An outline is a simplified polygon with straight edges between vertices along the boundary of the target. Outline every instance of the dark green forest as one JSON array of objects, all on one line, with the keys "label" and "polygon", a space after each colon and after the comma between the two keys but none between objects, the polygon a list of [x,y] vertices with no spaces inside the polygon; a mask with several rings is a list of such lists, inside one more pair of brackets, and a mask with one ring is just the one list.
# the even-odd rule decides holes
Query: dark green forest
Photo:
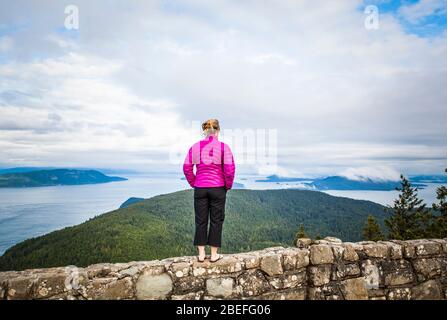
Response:
[{"label": "dark green forest", "polygon": [[127,179],[119,177],[112,177],[95,170],[60,169],[53,169],[49,170],[40,170],[28,172],[16,172],[0,174],[0,188],[34,187],[65,185],[75,185],[90,184],[103,183],[115,181],[122,181]]},{"label": "dark green forest", "polygon": [[[79,225],[62,229],[43,236],[27,240],[12,247],[0,258],[0,270],[19,270],[30,268],[72,265],[82,266],[102,262],[126,262],[134,260],[150,260],[176,256],[196,254],[192,242],[194,227],[193,196],[191,189],[163,195],[157,196],[93,218]],[[237,252],[253,250],[278,245],[291,245],[299,226],[303,224],[308,235],[312,237],[334,236],[346,241],[362,241],[362,227],[368,215],[373,215],[382,227],[386,214],[383,206],[372,202],[332,196],[321,192],[298,190],[232,190],[228,192],[224,227],[222,252]]]}]

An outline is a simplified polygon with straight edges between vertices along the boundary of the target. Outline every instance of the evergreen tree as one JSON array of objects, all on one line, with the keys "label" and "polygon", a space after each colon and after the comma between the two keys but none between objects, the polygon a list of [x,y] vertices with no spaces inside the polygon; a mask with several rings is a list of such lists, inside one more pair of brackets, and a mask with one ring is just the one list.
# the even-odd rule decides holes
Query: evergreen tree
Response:
[{"label": "evergreen tree", "polygon": [[383,240],[384,238],[379,225],[376,220],[372,215],[369,215],[365,223],[365,225],[363,229],[363,234],[364,240],[375,241]]},{"label": "evergreen tree", "polygon": [[389,238],[392,239],[405,240],[422,238],[427,237],[431,237],[430,230],[433,216],[427,208],[422,199],[418,199],[417,188],[412,187],[410,182],[401,174],[401,187],[395,189],[400,192],[398,199],[394,200],[394,206],[386,208],[386,210],[391,216],[384,221],[389,231]]},{"label": "evergreen tree", "polygon": [[[435,230],[435,236],[441,238],[447,237],[447,188],[444,186],[442,186],[436,189],[438,203],[433,203],[433,209],[439,212],[439,216],[436,217]],[[447,167],[444,171],[447,172]]]},{"label": "evergreen tree", "polygon": [[300,238],[308,238],[308,237],[305,231],[304,227],[305,226],[301,223],[296,234],[295,233],[294,244],[296,244],[297,240]]}]

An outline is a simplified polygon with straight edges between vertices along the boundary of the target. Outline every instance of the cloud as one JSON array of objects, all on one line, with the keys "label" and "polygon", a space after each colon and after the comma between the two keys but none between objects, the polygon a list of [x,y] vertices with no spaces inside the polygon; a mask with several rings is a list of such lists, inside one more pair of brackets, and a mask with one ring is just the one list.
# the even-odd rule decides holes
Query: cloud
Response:
[{"label": "cloud", "polygon": [[374,181],[398,181],[400,178],[400,173],[395,169],[390,167],[382,166],[377,167],[365,167],[349,168],[343,171],[340,175],[352,180],[360,181],[364,181],[370,179]]},{"label": "cloud", "polygon": [[[170,149],[181,150],[200,137],[190,126],[191,122],[217,117],[225,129],[278,129],[278,164],[283,170],[313,174],[334,174],[350,167],[393,166],[404,172],[441,172],[447,159],[447,128],[444,120],[447,116],[447,32],[428,39],[406,33],[398,17],[383,13],[378,30],[365,30],[361,0],[307,2],[293,1],[207,1],[191,0],[180,3],[169,1],[142,1],[111,5],[101,1],[74,1],[80,8],[80,29],[75,32],[63,30],[64,2],[15,2],[0,5],[0,19],[7,26],[0,31],[13,42],[6,56],[0,59],[0,144],[5,152],[0,157],[0,164],[16,165],[12,159],[23,159],[31,164],[72,164],[132,167],[149,163],[178,170],[169,163]],[[58,121],[49,119],[49,114],[58,115]],[[245,168],[257,173],[257,165]]]},{"label": "cloud", "polygon": [[411,23],[415,24],[421,22],[428,17],[432,15],[447,16],[447,0],[421,0],[417,2],[404,5],[399,8],[399,14],[405,19]]}]

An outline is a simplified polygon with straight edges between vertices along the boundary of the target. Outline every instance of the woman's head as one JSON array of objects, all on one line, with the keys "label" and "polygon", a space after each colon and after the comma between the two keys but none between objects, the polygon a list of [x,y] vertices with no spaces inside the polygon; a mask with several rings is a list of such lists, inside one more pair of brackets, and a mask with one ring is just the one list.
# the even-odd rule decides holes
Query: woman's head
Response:
[{"label": "woman's head", "polygon": [[213,134],[217,134],[220,130],[220,128],[219,121],[216,119],[210,119],[202,123],[202,127],[203,133],[206,137]]}]

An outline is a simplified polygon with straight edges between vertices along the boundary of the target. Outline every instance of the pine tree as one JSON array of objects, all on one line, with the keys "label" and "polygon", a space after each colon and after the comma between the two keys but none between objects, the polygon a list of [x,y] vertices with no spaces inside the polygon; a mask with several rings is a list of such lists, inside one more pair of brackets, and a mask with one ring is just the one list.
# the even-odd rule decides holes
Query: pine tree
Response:
[{"label": "pine tree", "polygon": [[363,229],[363,236],[364,240],[375,241],[383,240],[384,238],[379,225],[373,215],[368,215],[365,225]]},{"label": "pine tree", "polygon": [[[439,216],[436,217],[435,230],[435,237],[443,238],[447,237],[447,188],[444,186],[442,186],[436,189],[438,203],[433,203],[433,209],[439,212]],[[447,167],[444,171],[447,172]]]},{"label": "pine tree", "polygon": [[422,238],[431,236],[430,230],[433,216],[421,199],[418,199],[417,188],[412,187],[410,182],[401,174],[401,187],[395,189],[400,192],[398,199],[394,200],[394,206],[386,208],[386,211],[392,215],[384,221],[389,231],[389,239],[405,240]]},{"label": "pine tree", "polygon": [[295,236],[294,243],[295,245],[297,241],[300,238],[308,238],[308,237],[305,231],[304,227],[305,226],[301,223]]}]

